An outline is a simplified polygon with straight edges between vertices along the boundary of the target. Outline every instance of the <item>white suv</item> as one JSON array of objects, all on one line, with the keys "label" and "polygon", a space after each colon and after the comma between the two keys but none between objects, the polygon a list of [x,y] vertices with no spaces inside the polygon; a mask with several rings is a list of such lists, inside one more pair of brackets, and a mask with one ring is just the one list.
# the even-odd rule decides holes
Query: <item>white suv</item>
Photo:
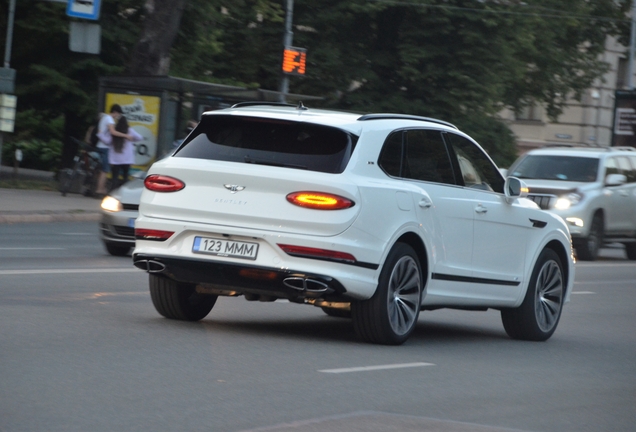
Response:
[{"label": "white suv", "polygon": [[564,218],[569,226],[578,258],[582,260],[595,260],[602,245],[608,242],[624,243],[628,258],[636,261],[636,149],[629,147],[582,147],[550,147],[531,151],[520,157],[510,168],[507,174],[523,179],[529,187],[529,198],[535,201],[540,207]]},{"label": "white suv", "polygon": [[243,297],[247,300],[272,301],[279,299],[321,307],[328,315],[352,318],[357,335],[365,341],[387,344],[402,344],[415,328],[420,310],[446,308],[473,310],[500,309],[506,333],[517,339],[547,340],[555,331],[564,303],[568,301],[574,278],[570,236],[563,219],[540,210],[535,203],[523,198],[524,184],[516,178],[504,179],[493,162],[477,143],[452,125],[438,120],[398,114],[357,114],[257,103],[241,103],[229,109],[205,113],[200,123],[173,155],[154,164],[147,175],[135,226],[136,246],[132,258],[137,267],[149,272],[150,295],[157,311],[166,318],[195,321],[204,318],[212,309],[218,296]]}]

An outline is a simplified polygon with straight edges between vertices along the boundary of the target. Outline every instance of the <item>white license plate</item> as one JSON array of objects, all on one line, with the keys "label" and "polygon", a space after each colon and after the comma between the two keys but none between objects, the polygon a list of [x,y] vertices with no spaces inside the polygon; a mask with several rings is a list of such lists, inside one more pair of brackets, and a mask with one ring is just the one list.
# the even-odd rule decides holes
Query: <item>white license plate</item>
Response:
[{"label": "white license plate", "polygon": [[258,248],[258,244],[256,243],[229,240],[213,238],[200,237],[195,237],[192,249],[194,253],[208,254],[217,256],[255,260],[257,256]]}]

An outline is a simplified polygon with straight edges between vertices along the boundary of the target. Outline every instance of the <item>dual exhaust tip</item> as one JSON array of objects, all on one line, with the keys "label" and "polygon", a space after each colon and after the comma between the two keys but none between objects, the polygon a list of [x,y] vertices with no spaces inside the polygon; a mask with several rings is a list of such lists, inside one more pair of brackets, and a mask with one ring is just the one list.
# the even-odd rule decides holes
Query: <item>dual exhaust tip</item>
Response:
[{"label": "dual exhaust tip", "polygon": [[[288,287],[301,292],[320,293],[326,292],[330,289],[327,283],[315,279],[303,277],[296,276],[292,277],[288,277],[283,280],[283,284]],[[166,265],[158,261],[150,259],[142,259],[134,261],[134,266],[149,273],[163,273],[166,269]]]},{"label": "dual exhaust tip", "polygon": [[289,277],[283,280],[283,284],[288,287],[302,292],[321,293],[325,292],[329,290],[329,286],[324,282],[314,279],[302,277]]},{"label": "dual exhaust tip", "polygon": [[142,270],[146,271],[150,273],[161,273],[166,269],[166,265],[158,261],[145,259],[141,259],[134,262],[134,266]]}]

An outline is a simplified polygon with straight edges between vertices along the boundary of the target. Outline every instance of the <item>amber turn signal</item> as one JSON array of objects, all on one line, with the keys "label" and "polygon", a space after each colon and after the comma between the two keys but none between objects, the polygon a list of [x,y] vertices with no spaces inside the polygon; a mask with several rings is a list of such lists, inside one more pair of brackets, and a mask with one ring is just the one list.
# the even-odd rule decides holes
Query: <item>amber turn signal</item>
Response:
[{"label": "amber turn signal", "polygon": [[308,208],[324,210],[336,210],[349,208],[355,206],[354,202],[346,198],[334,194],[310,191],[302,191],[288,194],[286,197],[287,201],[295,205]]}]

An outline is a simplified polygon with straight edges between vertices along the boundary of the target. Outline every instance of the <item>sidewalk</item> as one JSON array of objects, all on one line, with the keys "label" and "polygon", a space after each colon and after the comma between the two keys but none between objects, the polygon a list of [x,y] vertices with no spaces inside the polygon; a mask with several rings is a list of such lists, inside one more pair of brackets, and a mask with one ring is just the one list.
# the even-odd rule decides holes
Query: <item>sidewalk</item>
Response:
[{"label": "sidewalk", "polygon": [[[68,194],[63,197],[59,191],[49,191],[0,188],[0,224],[11,223],[34,223],[70,221],[97,221],[101,218],[99,212],[101,200],[87,197],[77,194]],[[54,173],[20,169],[20,179],[35,178],[52,178]],[[0,172],[0,178],[7,179],[13,173],[12,168],[3,166]]]}]

